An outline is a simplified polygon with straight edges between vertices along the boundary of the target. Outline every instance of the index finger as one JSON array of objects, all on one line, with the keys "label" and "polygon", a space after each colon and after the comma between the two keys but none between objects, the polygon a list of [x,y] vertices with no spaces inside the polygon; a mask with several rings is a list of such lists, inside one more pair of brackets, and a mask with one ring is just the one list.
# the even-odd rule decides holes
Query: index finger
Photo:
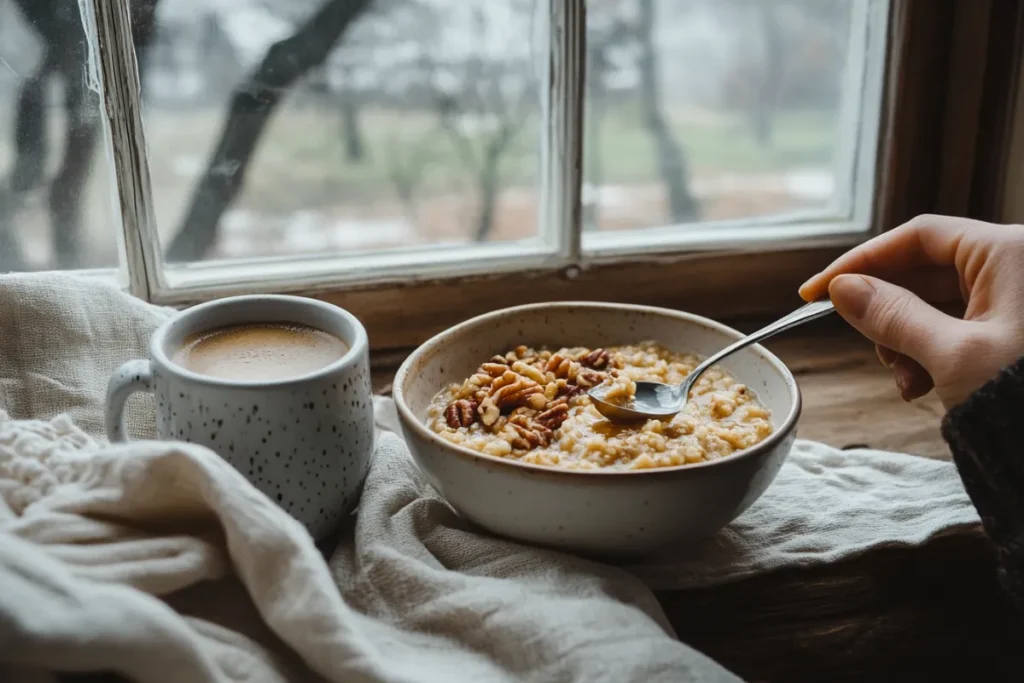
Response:
[{"label": "index finger", "polygon": [[934,215],[922,215],[851,250],[837,259],[824,270],[811,278],[801,286],[799,293],[807,302],[823,297],[827,294],[830,281],[841,274],[874,274],[891,273],[923,266],[945,266],[954,265],[958,248],[966,232],[985,227],[993,227],[989,223],[968,219]]}]

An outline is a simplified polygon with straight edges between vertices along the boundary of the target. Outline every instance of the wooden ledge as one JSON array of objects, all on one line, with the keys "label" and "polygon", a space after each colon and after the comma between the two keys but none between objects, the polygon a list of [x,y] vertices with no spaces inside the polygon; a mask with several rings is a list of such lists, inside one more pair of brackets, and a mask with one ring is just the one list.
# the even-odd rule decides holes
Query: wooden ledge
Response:
[{"label": "wooden ledge", "polygon": [[979,529],[951,534],[918,548],[877,550],[854,560],[816,569],[788,570],[713,589],[658,594],[659,600],[681,640],[721,663],[746,681],[805,681],[837,683],[871,681],[989,681],[1020,680],[1019,648],[1024,634],[997,582],[992,551]]}]

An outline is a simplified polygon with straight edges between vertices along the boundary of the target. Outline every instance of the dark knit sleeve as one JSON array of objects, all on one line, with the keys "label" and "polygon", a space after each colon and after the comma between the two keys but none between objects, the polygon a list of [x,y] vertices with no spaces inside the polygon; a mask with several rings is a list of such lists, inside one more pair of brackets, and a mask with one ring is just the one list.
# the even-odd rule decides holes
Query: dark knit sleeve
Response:
[{"label": "dark knit sleeve", "polygon": [[966,490],[979,513],[987,534],[996,547],[1002,584],[1020,610],[1024,611],[1024,357],[976,392],[965,402],[949,411],[942,422],[942,434],[949,445]]}]

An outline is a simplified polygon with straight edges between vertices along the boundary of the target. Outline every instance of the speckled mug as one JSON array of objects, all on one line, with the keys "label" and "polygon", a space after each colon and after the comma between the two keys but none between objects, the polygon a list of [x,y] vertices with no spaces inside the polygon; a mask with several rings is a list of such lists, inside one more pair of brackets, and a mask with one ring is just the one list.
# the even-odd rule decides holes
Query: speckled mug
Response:
[{"label": "speckled mug", "polygon": [[[107,388],[106,429],[110,442],[126,441],[123,413],[126,400],[133,392],[148,391],[155,395],[157,433],[160,438],[185,441],[208,446],[245,475],[258,488],[307,527],[314,539],[329,535],[354,508],[367,474],[374,445],[374,423],[366,330],[353,315],[331,304],[307,298],[272,295],[254,295],[224,298],[190,308],[164,323],[151,337],[149,359],[128,361],[115,371]],[[172,362],[171,357],[189,336],[225,326],[263,323],[291,323],[309,326],[336,335],[350,347],[341,359],[311,373],[279,381],[236,381],[200,375]]]}]

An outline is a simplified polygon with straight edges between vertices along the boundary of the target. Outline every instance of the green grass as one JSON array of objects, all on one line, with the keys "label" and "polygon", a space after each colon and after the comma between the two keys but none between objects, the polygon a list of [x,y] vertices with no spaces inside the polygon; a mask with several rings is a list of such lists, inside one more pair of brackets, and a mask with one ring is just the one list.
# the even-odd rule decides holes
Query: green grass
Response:
[{"label": "green grass", "polygon": [[[749,126],[738,120],[722,117],[717,120],[701,121],[673,119],[671,125],[677,141],[684,151],[692,174],[727,172],[732,173],[773,172],[800,165],[828,163],[832,155],[833,141],[833,121],[828,115],[802,112],[782,115],[777,120],[773,138],[767,146],[758,144]],[[625,184],[648,182],[657,178],[657,163],[655,142],[647,129],[641,125],[638,112],[616,111],[607,113],[602,124],[601,149],[604,182]]]}]

